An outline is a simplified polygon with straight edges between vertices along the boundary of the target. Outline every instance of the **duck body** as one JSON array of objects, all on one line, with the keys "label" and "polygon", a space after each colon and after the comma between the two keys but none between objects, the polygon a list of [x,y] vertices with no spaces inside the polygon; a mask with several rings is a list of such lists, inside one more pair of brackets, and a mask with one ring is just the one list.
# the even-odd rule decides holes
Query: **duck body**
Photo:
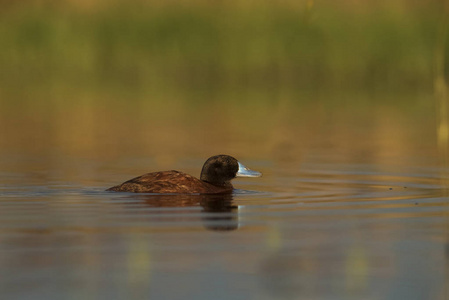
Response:
[{"label": "duck body", "polygon": [[236,177],[258,177],[262,175],[261,173],[248,169],[234,158],[228,155],[217,155],[209,158],[204,164],[201,173],[200,180],[188,174],[174,170],[149,173],[140,176],[127,181],[119,185],[111,187],[106,191],[143,193],[172,194],[217,194],[230,193],[234,190],[230,180]]},{"label": "duck body", "polygon": [[213,194],[228,193],[232,192],[233,188],[232,184],[220,186],[214,185],[196,178],[188,174],[174,170],[169,171],[165,171],[148,173],[127,181],[119,185],[107,189],[107,191],[143,193],[153,193],[164,194],[168,193],[181,194]]}]

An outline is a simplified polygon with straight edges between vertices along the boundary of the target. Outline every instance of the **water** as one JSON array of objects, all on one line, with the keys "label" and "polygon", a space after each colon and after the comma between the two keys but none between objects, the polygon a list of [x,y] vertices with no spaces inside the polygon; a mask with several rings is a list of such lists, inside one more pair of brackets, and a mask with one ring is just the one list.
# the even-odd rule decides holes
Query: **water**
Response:
[{"label": "water", "polygon": [[[446,26],[443,1],[416,1],[416,5],[403,1],[338,1],[273,1],[254,5],[231,1],[180,3],[176,0],[167,5],[159,1],[28,1],[24,2],[0,1],[0,182],[0,300],[95,299],[277,299],[449,299],[449,185],[447,91],[445,76]],[[245,165],[264,174],[263,178],[235,179],[236,192],[226,196],[164,196],[104,192],[106,188],[147,172],[175,169],[198,176],[206,157],[223,153],[237,157]]]},{"label": "water", "polygon": [[[39,110],[39,103],[4,104],[0,117],[0,299],[383,299],[448,299],[449,246],[447,184],[443,179],[449,171],[438,152],[432,107],[419,99],[394,105],[379,101],[361,106],[356,97],[349,108],[297,103],[293,101],[262,103],[205,102],[191,109],[188,104],[154,106],[144,102],[122,108],[124,102],[112,102],[107,105],[101,101],[54,104],[51,110]],[[245,166],[263,173],[263,177],[234,179],[235,193],[227,196],[168,196],[105,192],[105,189],[146,172],[175,169],[198,176],[205,159],[216,154],[235,155]]]},{"label": "water", "polygon": [[[3,162],[0,208],[0,270],[1,278],[0,289],[3,299],[339,299],[446,299],[448,271],[448,221],[449,205],[440,181],[441,168],[419,158],[403,158],[393,163],[369,163],[346,162],[318,150],[300,162],[289,163],[266,159],[250,159],[244,164],[265,174],[261,179],[234,179],[235,193],[227,196],[166,196],[103,192],[106,188],[130,177],[115,170],[111,173],[109,163],[70,156],[52,156],[53,166],[49,168],[47,156],[10,154]],[[180,159],[176,167],[197,175],[203,162],[198,158]],[[115,164],[128,166],[126,173],[141,168],[145,160],[154,171],[150,158],[134,158]],[[27,169],[12,168],[27,164]]]}]

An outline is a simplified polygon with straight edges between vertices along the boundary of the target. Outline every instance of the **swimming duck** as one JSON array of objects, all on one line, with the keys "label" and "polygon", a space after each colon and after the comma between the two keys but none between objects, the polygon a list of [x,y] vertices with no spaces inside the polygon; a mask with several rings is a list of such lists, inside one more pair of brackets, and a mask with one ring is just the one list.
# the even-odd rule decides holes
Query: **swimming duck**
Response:
[{"label": "swimming duck", "polygon": [[187,194],[211,194],[228,193],[232,192],[233,188],[231,180],[236,177],[261,177],[261,173],[247,168],[236,159],[228,155],[216,155],[207,159],[203,166],[199,179],[185,173],[173,170],[149,173],[140,176],[127,181],[119,185],[111,187],[106,191],[145,193],[156,193],[160,194],[164,193]]}]

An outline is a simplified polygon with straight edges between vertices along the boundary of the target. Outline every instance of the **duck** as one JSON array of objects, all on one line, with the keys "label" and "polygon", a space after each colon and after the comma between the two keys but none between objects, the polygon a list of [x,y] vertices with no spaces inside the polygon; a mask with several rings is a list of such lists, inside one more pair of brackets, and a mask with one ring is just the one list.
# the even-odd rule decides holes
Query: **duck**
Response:
[{"label": "duck", "polygon": [[230,181],[236,177],[261,177],[261,173],[250,169],[246,167],[235,158],[229,155],[216,155],[207,159],[202,168],[200,179],[185,173],[175,170],[147,173],[138,177],[131,179],[120,184],[107,189],[106,191],[121,192],[144,193],[167,194],[220,194],[231,193],[234,189]]}]

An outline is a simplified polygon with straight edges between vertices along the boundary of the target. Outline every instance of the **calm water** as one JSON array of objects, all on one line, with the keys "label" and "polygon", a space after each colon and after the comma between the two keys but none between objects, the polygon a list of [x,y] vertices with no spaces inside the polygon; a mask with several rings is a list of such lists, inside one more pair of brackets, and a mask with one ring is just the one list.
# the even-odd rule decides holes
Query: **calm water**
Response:
[{"label": "calm water", "polygon": [[[0,300],[112,300],[133,299],[258,300],[298,299],[361,300],[449,300],[449,125],[448,114],[437,111],[447,108],[447,11],[443,1],[264,1],[156,1],[41,0],[37,1],[0,1]],[[219,154],[233,155],[245,165],[264,174],[262,178],[235,179],[236,192],[227,196],[178,196],[113,193],[105,189],[146,172],[175,169],[197,176],[206,158]]]},{"label": "calm water", "polygon": [[[120,144],[114,138],[135,127],[137,121],[131,113],[121,131],[107,134],[108,120],[99,128],[85,117],[96,112],[80,110],[83,123],[72,122],[58,113],[47,121],[40,117],[25,121],[21,132],[12,132],[18,113],[9,118],[3,114],[2,133],[9,143],[2,139],[0,202],[0,291],[1,299],[447,299],[449,281],[449,204],[441,177],[448,170],[439,163],[435,148],[433,121],[410,113],[404,116],[388,107],[371,112],[333,117],[312,109],[304,113],[314,116],[291,122],[291,110],[281,107],[272,114],[278,121],[260,125],[262,129],[243,127],[221,127],[216,124],[209,130],[202,129],[211,116],[195,121],[186,117],[188,125],[167,127],[163,134],[148,133],[157,147],[150,147],[139,130],[137,138],[123,139]],[[166,196],[104,192],[105,188],[149,171],[176,169],[198,176],[206,157],[219,153],[233,154],[250,168],[264,172],[261,179],[235,179],[236,192],[229,196]],[[227,124],[229,113],[220,109],[218,123]],[[218,131],[222,138],[213,140],[205,148],[207,137],[214,137]],[[266,121],[263,111],[258,118],[250,122]],[[146,130],[163,121],[153,121]],[[114,118],[106,112],[102,119]],[[183,146],[179,150],[174,139]],[[195,146],[187,146],[190,138]]]}]

